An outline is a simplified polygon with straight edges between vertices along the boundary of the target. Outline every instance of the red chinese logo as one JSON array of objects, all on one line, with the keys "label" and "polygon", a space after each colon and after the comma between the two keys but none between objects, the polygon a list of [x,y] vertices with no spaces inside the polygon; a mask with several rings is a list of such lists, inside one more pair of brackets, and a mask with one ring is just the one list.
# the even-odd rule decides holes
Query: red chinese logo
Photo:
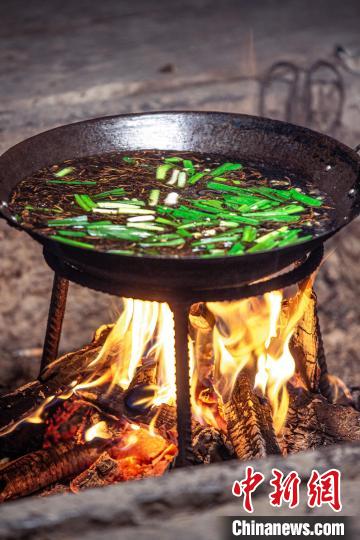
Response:
[{"label": "red chinese logo", "polygon": [[340,491],[341,472],[335,469],[331,469],[321,475],[320,475],[318,471],[313,470],[307,485],[308,491],[308,506],[312,508],[316,507],[320,507],[327,503],[336,512],[340,511],[342,507]]},{"label": "red chinese logo", "polygon": [[299,503],[299,488],[301,480],[297,472],[292,471],[284,478],[285,475],[280,471],[274,468],[272,471],[273,478],[270,482],[270,485],[274,487],[274,491],[269,494],[270,505],[277,507],[281,507],[283,503],[288,503],[290,509],[295,508]]},{"label": "red chinese logo", "polygon": [[233,485],[232,490],[233,495],[239,497],[243,496],[243,509],[251,514],[254,510],[252,502],[252,494],[263,481],[264,481],[265,477],[262,473],[254,472],[253,467],[249,466],[246,470],[245,478],[239,482],[236,480]]},{"label": "red chinese logo", "polygon": [[[341,511],[342,507],[340,490],[341,472],[335,469],[331,469],[321,474],[315,470],[312,471],[311,476],[307,484],[308,506],[311,508],[320,507],[327,503],[335,512]],[[286,475],[278,469],[272,469],[272,477],[270,484],[274,489],[269,495],[270,504],[274,507],[281,507],[284,502],[292,509],[298,506],[300,498],[300,489],[301,479],[296,471],[292,471]],[[233,495],[237,497],[243,497],[243,507],[246,512],[252,513],[254,509],[252,501],[252,495],[261,483],[265,480],[265,476],[261,473],[254,471],[253,467],[247,466],[244,479],[234,481],[232,488]]]}]

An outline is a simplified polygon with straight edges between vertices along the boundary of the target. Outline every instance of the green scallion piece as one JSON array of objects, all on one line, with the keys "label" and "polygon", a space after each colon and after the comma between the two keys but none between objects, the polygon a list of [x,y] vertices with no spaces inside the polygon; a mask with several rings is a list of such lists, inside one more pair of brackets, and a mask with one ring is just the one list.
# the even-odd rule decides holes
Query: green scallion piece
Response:
[{"label": "green scallion piece", "polygon": [[181,171],[178,176],[177,183],[177,184],[179,188],[184,188],[186,185],[187,180],[187,176],[185,172],[183,171]]},{"label": "green scallion piece", "polygon": [[146,223],[136,222],[135,223],[131,223],[131,227],[134,228],[144,230],[152,231],[157,232],[161,232],[165,231],[165,228],[163,227],[154,225],[150,223]]},{"label": "green scallion piece", "polygon": [[204,177],[205,173],[203,172],[199,172],[194,174],[189,178],[188,183],[188,185],[193,185],[195,184]]},{"label": "green scallion piece", "polygon": [[128,156],[123,156],[122,159],[125,162],[131,164],[133,164],[137,161],[133,158]]},{"label": "green scallion piece", "polygon": [[253,246],[247,250],[247,253],[254,253],[271,249],[277,245],[278,241],[279,240],[271,238],[269,239],[258,243]]},{"label": "green scallion piece", "polygon": [[175,238],[171,240],[160,241],[149,243],[141,243],[140,246],[143,247],[174,247],[179,246],[184,244],[185,240],[183,238],[179,238],[177,239]]},{"label": "green scallion piece", "polygon": [[165,180],[168,172],[174,165],[173,165],[169,163],[165,163],[167,164],[163,164],[157,167],[156,174],[156,179],[159,180]]},{"label": "green scallion piece", "polygon": [[238,170],[243,168],[244,167],[240,164],[232,163],[224,163],[209,173],[211,177],[221,176],[223,173]]},{"label": "green scallion piece", "polygon": [[213,181],[209,181],[207,184],[207,188],[222,192],[231,192],[236,194],[241,193],[241,188],[225,184],[220,183]]},{"label": "green scallion piece", "polygon": [[77,194],[75,194],[74,197],[75,201],[80,208],[87,212],[91,211],[92,207],[83,199],[83,195]]},{"label": "green scallion piece", "polygon": [[110,196],[118,196],[126,194],[124,188],[120,187],[121,188],[115,188],[111,190],[107,191],[94,195],[93,194],[93,199],[95,199],[96,200],[105,198],[105,199]]},{"label": "green scallion piece", "polygon": [[80,215],[82,216],[76,216],[76,217],[60,219],[50,220],[47,223],[48,226],[76,226],[83,225],[87,224],[88,220],[87,216]]},{"label": "green scallion piece", "polygon": [[61,243],[63,243],[71,246],[78,247],[86,249],[95,249],[95,246],[91,244],[71,239],[72,238],[67,238],[57,235],[52,235],[51,238]]},{"label": "green scallion piece", "polygon": [[323,202],[323,201],[317,198],[311,197],[300,192],[295,189],[291,189],[290,192],[292,198],[297,201],[301,202],[306,205],[309,206],[314,207],[318,207],[322,206]]},{"label": "green scallion piece", "polygon": [[283,235],[283,234],[287,232],[288,228],[289,227],[285,226],[278,229],[265,234],[259,237],[254,241],[257,243],[263,243],[274,239],[278,239],[278,237]]},{"label": "green scallion piece", "polygon": [[183,159],[183,158],[176,156],[172,156],[164,158],[164,162],[167,163],[178,163],[184,160]]},{"label": "green scallion piece", "polygon": [[59,230],[58,232],[57,230],[57,235],[63,236],[68,237],[66,236],[73,237],[82,237],[86,236],[86,233],[83,231],[65,230]]},{"label": "green scallion piece", "polygon": [[223,213],[218,216],[222,219],[250,225],[257,225],[262,222],[259,219],[251,217],[239,215],[232,213]]},{"label": "green scallion piece", "polygon": [[187,159],[184,159],[183,162],[183,167],[190,176],[191,174],[191,176],[195,174],[195,168],[192,161]]},{"label": "green scallion piece", "polygon": [[88,224],[87,225],[87,229],[96,228],[110,225],[114,224],[111,221],[107,220],[103,220],[99,221],[95,221]]},{"label": "green scallion piece", "polygon": [[222,235],[205,237],[197,241],[192,243],[192,246],[202,246],[207,244],[211,244],[227,242],[233,242],[237,240],[238,240],[238,235],[227,235]]},{"label": "green scallion piece", "polygon": [[150,192],[149,198],[148,202],[149,206],[156,206],[158,203],[160,195],[160,190],[158,189],[152,189]]},{"label": "green scallion piece", "polygon": [[251,243],[252,242],[256,239],[257,233],[257,229],[254,227],[248,225],[244,227],[242,237],[242,241],[247,243]]},{"label": "green scallion piece", "polygon": [[134,251],[130,250],[112,249],[110,250],[109,250],[106,252],[112,254],[125,255],[134,255],[135,253]]},{"label": "green scallion piece", "polygon": [[54,184],[69,185],[88,186],[93,186],[97,184],[97,182],[96,181],[92,181],[66,180],[47,180],[46,183],[49,184]]},{"label": "green scallion piece", "polygon": [[71,173],[75,170],[74,167],[66,167],[54,173],[54,176],[58,178],[61,178]]},{"label": "green scallion piece", "polygon": [[178,227],[178,223],[174,221],[165,218],[159,217],[158,216],[155,220],[156,223],[158,223],[174,227]]},{"label": "green scallion piece", "polygon": [[190,233],[185,229],[183,229],[177,228],[177,232],[179,235],[180,236],[184,238],[192,238],[193,235]]},{"label": "green scallion piece", "polygon": [[215,220],[205,220],[201,221],[192,221],[188,223],[183,224],[178,227],[178,229],[190,229],[200,227],[206,227],[210,226],[212,228],[217,225],[217,221]]},{"label": "green scallion piece", "polygon": [[58,213],[62,213],[63,211],[62,209],[58,208],[49,208],[43,207],[45,208],[39,207],[35,207],[31,205],[26,205],[25,208],[25,210],[33,211],[38,212],[44,212],[48,213],[49,212]]},{"label": "green scallion piece", "polygon": [[245,249],[242,243],[238,242],[236,242],[230,249],[228,252],[229,255],[235,255],[244,253]]}]

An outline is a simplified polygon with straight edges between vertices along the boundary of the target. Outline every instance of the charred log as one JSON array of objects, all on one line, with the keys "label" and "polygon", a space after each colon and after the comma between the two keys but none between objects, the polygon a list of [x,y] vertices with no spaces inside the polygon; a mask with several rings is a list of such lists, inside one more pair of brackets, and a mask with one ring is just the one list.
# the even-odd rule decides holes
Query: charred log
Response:
[{"label": "charred log", "polygon": [[70,490],[75,493],[82,489],[98,487],[111,484],[118,478],[121,472],[117,461],[112,458],[107,452],[103,452],[95,462],[86,470],[70,482]]},{"label": "charred log", "polygon": [[203,426],[199,424],[192,427],[192,443],[193,451],[196,463],[202,463],[207,464],[232,459],[234,456],[234,449],[229,439],[222,431],[211,426]]},{"label": "charred log", "polygon": [[272,425],[272,419],[270,406],[266,400],[258,396],[254,391],[251,384],[250,379],[246,373],[241,372],[238,376],[229,401],[224,404],[224,413],[227,424],[228,435],[234,447],[235,452],[238,458],[242,460],[263,457],[270,454],[280,454],[280,450],[278,446]]},{"label": "charred log", "polygon": [[290,405],[288,413],[287,422],[283,433],[281,444],[283,452],[287,454],[343,442],[356,441],[360,441],[360,413],[351,407],[342,405],[329,403],[326,398],[319,394],[315,394],[304,391],[291,389],[290,394]]},{"label": "charred log", "polygon": [[40,450],[26,455],[12,462],[0,470],[0,502],[33,493],[45,487],[67,478],[71,477],[79,473],[94,462],[104,450],[107,443],[102,441],[78,445],[61,445],[47,449]]},{"label": "charred log", "polygon": [[319,343],[319,339],[317,323],[316,304],[317,299],[315,293],[311,291],[308,302],[307,308],[297,326],[290,343],[290,350],[294,358],[297,372],[301,377],[306,388],[310,391],[317,391],[320,379],[320,369],[318,363]]}]

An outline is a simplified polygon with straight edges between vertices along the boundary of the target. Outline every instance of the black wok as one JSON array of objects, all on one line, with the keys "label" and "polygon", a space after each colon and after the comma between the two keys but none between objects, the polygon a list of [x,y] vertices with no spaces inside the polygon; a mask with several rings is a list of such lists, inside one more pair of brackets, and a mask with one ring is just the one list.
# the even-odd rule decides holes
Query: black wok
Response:
[{"label": "black wok", "polygon": [[[313,131],[283,122],[245,115],[205,112],[160,112],[106,117],[63,126],[37,135],[14,146],[0,157],[0,198],[3,202],[0,213],[10,224],[24,230],[43,245],[47,254],[90,276],[133,286],[142,286],[150,290],[219,289],[259,279],[284,268],[321,244],[360,213],[360,159],[356,152],[331,138]],[[230,160],[240,161],[244,159],[262,165],[312,179],[313,184],[330,196],[335,203],[334,219],[328,229],[321,235],[301,244],[259,253],[210,259],[133,256],[125,256],[91,251],[58,243],[47,236],[16,224],[6,204],[12,190],[18,182],[38,169],[64,160],[107,152],[144,149],[172,150],[220,154]]]}]

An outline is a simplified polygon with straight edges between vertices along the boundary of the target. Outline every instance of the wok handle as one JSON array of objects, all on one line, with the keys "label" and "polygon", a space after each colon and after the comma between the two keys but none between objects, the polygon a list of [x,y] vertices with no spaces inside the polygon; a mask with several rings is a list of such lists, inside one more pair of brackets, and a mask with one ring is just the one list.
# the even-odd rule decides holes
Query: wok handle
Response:
[{"label": "wok handle", "polygon": [[13,227],[19,230],[23,230],[22,229],[17,222],[15,216],[12,215],[8,209],[7,205],[3,203],[0,202],[0,218],[2,218],[6,220],[9,226]]}]

